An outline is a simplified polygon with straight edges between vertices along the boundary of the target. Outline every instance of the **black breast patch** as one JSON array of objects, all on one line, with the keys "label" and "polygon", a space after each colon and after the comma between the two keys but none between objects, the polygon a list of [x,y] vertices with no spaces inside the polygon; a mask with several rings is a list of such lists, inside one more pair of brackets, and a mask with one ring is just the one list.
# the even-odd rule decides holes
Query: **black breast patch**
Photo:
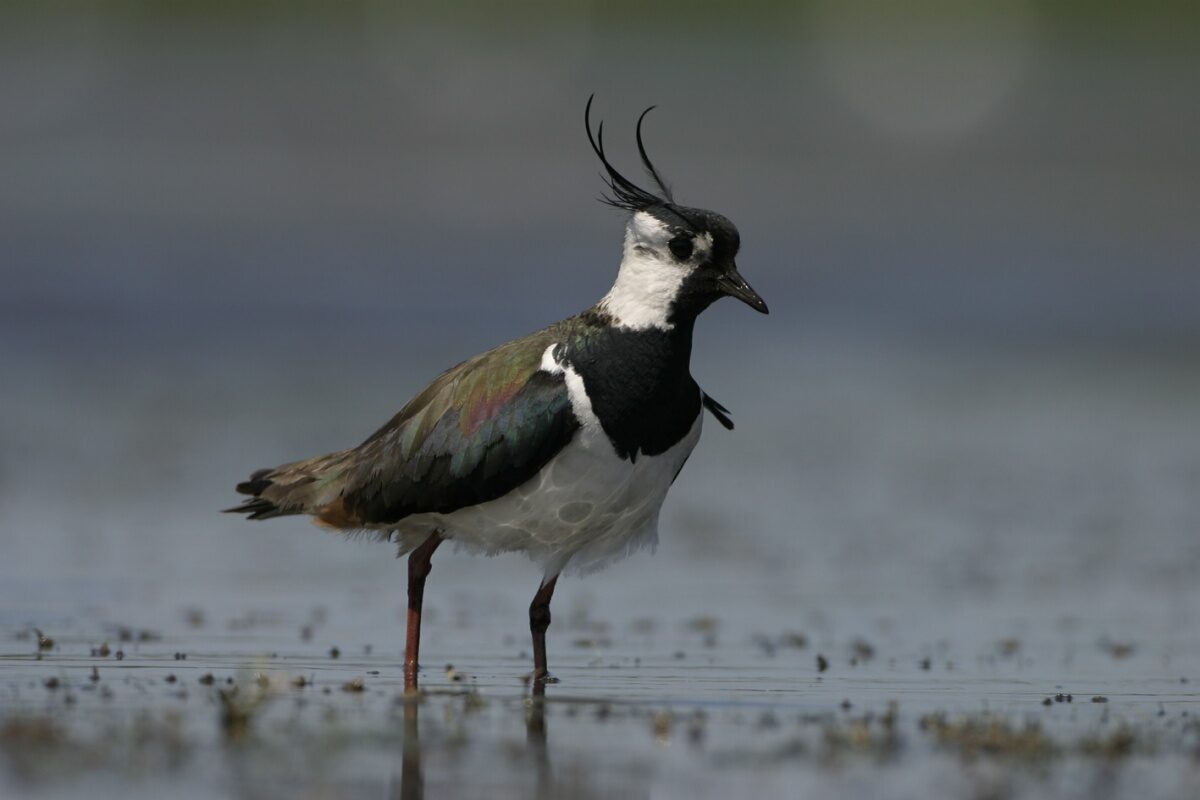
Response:
[{"label": "black breast patch", "polygon": [[658,455],[668,450],[687,435],[701,410],[701,393],[688,368],[691,345],[690,331],[630,330],[608,327],[584,331],[567,344],[564,360],[581,376],[593,411],[620,458],[635,461],[639,454]]}]

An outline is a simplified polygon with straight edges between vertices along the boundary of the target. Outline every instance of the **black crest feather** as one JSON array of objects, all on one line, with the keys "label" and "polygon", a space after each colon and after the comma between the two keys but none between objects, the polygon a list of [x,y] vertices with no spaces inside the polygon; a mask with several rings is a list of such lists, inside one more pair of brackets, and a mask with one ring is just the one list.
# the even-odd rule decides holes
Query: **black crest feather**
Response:
[{"label": "black crest feather", "polygon": [[649,158],[643,142],[642,133],[642,126],[644,118],[657,106],[650,106],[641,113],[636,124],[636,139],[638,148],[644,167],[657,185],[666,200],[673,204],[674,200],[673,193]]},{"label": "black crest feather", "polygon": [[602,198],[604,202],[612,206],[636,212],[655,206],[662,206],[671,203],[670,195],[646,155],[641,139],[640,131],[641,117],[638,124],[638,144],[643,160],[655,181],[667,197],[660,197],[638,186],[623,175],[609,162],[604,152],[603,139],[603,122],[599,123],[596,135],[593,135],[590,123],[590,109],[594,98],[593,94],[588,100],[585,110],[585,125],[590,145],[607,172],[606,183],[609,187],[611,194]]}]

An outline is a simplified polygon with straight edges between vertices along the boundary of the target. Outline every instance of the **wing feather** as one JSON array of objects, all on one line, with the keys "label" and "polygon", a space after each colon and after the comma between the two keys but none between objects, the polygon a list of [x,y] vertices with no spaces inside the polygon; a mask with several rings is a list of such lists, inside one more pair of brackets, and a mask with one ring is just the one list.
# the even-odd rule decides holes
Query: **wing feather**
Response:
[{"label": "wing feather", "polygon": [[353,451],[353,466],[336,506],[327,516],[356,525],[387,525],[413,514],[431,512],[445,513],[500,497],[534,476],[571,439],[578,427],[562,376],[539,370],[542,352],[555,341],[554,329],[548,329],[462,363],[438,377],[391,420]]}]

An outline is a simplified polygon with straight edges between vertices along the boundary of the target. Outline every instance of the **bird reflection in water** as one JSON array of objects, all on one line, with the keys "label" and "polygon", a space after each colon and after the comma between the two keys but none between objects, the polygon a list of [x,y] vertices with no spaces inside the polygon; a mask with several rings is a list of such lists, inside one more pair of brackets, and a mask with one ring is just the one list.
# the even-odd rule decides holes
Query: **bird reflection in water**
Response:
[{"label": "bird reflection in water", "polygon": [[[536,770],[535,798],[547,798],[553,796],[553,783],[547,744],[547,731],[545,715],[545,680],[532,682],[530,694],[525,700],[525,713],[528,753]],[[420,800],[424,799],[425,779],[423,771],[419,718],[421,697],[415,694],[403,698],[403,738],[399,792],[392,795],[400,800]]]},{"label": "bird reflection in water", "polygon": [[536,797],[542,798],[551,796],[552,780],[547,743],[547,736],[545,714],[545,680],[534,679],[531,686],[531,692],[527,702],[526,712],[527,746],[537,771]]},{"label": "bird reflection in water", "polygon": [[421,800],[424,796],[424,780],[422,772],[419,726],[419,696],[411,695],[403,699],[403,736],[401,777],[398,797],[402,800]]}]

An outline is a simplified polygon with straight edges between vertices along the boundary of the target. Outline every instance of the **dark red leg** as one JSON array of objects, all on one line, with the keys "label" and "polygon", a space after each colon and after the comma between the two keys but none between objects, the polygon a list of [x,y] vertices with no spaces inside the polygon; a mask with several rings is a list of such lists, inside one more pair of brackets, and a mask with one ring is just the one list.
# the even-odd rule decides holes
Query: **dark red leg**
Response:
[{"label": "dark red leg", "polygon": [[548,674],[546,653],[545,634],[551,622],[550,604],[557,580],[557,575],[541,585],[532,602],[529,610],[534,656],[534,666],[533,679],[536,685],[544,682]]},{"label": "dark red leg", "polygon": [[404,665],[404,683],[406,692],[417,689],[417,680],[423,595],[426,579],[431,570],[431,559],[434,552],[443,540],[442,536],[435,532],[421,545],[411,553],[408,562],[408,597],[407,632]]}]

